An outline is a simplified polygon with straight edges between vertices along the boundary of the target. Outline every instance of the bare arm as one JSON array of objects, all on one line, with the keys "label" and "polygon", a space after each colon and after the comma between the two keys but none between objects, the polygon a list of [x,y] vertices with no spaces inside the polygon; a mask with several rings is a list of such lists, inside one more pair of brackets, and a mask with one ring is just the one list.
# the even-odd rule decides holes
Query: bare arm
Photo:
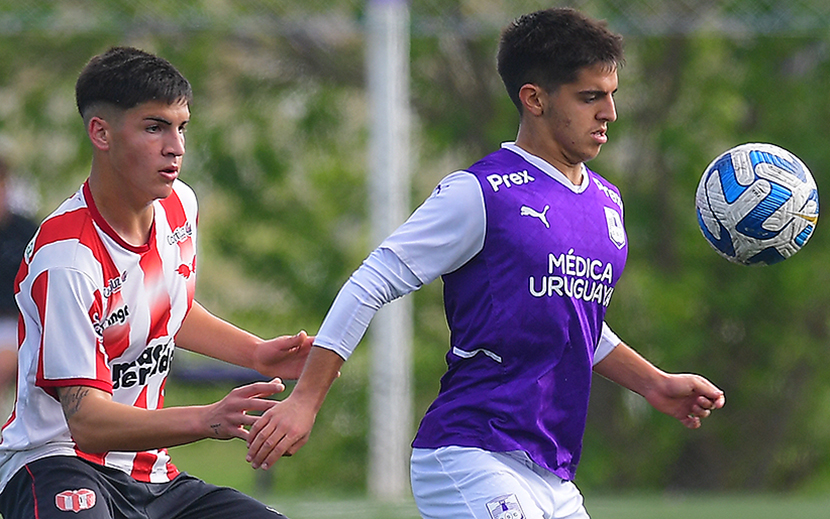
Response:
[{"label": "bare arm", "polygon": [[284,379],[296,379],[300,375],[313,339],[304,332],[291,336],[282,336],[266,340],[239,328],[211,313],[195,300],[191,309],[184,321],[176,337],[176,344],[185,349],[240,366],[254,369],[269,377],[280,377]]},{"label": "bare arm", "polygon": [[307,442],[317,414],[333,382],[337,378],[344,359],[331,350],[319,347],[313,347],[304,371],[292,393],[283,401],[278,403],[263,414],[261,418],[251,427],[248,442],[249,449],[247,459],[253,467],[266,469],[271,466],[283,455],[289,456],[295,453]]},{"label": "bare arm", "polygon": [[706,379],[698,375],[686,374],[669,374],[657,368],[624,343],[621,343],[602,360],[594,366],[594,371],[620,385],[643,396],[655,409],[676,418],[688,428],[700,427],[702,418],[709,416],[713,410],[723,407],[725,400],[723,392]]},{"label": "bare arm", "polygon": [[57,388],[58,396],[72,436],[80,449],[93,453],[115,450],[128,451],[137,451],[181,445],[207,438],[226,439],[235,438],[248,439],[248,431],[243,427],[252,425],[258,417],[248,415],[247,411],[265,411],[274,405],[275,401],[264,398],[284,390],[284,385],[279,380],[252,384],[235,389],[219,402],[202,406],[174,407],[156,410],[143,409],[115,402],[109,393],[87,386],[76,386]]}]

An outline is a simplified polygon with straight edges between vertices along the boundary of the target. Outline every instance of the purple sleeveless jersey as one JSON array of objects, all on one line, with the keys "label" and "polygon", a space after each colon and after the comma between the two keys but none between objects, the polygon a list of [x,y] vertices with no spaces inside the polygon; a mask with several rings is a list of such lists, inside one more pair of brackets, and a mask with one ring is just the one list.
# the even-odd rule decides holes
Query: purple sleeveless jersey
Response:
[{"label": "purple sleeveless jersey", "polygon": [[423,419],[413,444],[415,448],[434,448],[451,445],[481,448],[492,452],[523,450],[538,464],[568,481],[574,478],[581,451],[591,384],[593,355],[599,340],[605,311],[626,261],[627,245],[622,220],[622,204],[616,188],[589,170],[589,185],[582,193],[575,193],[511,151],[502,148],[467,169],[480,181],[486,209],[486,234],[483,249],[463,267],[443,277],[446,312],[451,333],[451,348],[447,355],[448,370],[442,378],[440,392]]}]

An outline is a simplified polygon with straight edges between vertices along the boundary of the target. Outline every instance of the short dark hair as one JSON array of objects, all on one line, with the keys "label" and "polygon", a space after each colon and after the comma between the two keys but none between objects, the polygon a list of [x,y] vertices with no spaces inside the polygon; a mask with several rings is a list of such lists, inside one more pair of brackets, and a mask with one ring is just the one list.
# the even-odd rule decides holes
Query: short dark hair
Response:
[{"label": "short dark hair", "polygon": [[90,59],[81,72],[76,83],[76,102],[80,115],[85,118],[90,107],[99,106],[103,104],[126,110],[145,102],[156,100],[172,104],[179,101],[192,102],[192,88],[187,79],[171,64],[165,59],[132,47],[113,47],[107,51]]},{"label": "short dark hair", "polygon": [[521,16],[508,25],[502,32],[498,54],[498,71],[510,97],[521,113],[522,109],[519,97],[519,89],[530,82],[551,92],[561,85],[575,81],[580,69],[602,63],[613,69],[624,62],[622,36],[609,31],[604,21],[595,20],[573,9],[567,8],[552,8],[531,13]]}]

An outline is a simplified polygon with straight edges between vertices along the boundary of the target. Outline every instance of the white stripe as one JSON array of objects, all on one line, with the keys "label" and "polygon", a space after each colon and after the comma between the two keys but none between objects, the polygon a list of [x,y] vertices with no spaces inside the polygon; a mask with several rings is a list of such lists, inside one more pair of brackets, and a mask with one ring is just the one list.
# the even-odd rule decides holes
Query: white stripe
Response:
[{"label": "white stripe", "polygon": [[477,353],[483,353],[498,363],[502,363],[502,359],[500,356],[489,350],[481,348],[469,351],[462,350],[456,347],[453,347],[453,354],[459,357],[467,359],[474,357]]}]

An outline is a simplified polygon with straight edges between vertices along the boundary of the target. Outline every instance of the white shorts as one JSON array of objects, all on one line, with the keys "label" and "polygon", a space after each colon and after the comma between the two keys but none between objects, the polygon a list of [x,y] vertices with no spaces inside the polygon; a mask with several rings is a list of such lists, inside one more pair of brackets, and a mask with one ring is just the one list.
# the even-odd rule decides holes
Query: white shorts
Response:
[{"label": "white shorts", "polygon": [[583,505],[583,497],[574,483],[566,481],[534,463],[522,452],[495,453],[474,448],[449,446],[436,449],[414,449],[411,458],[411,483],[416,504],[423,519],[590,519]]}]

